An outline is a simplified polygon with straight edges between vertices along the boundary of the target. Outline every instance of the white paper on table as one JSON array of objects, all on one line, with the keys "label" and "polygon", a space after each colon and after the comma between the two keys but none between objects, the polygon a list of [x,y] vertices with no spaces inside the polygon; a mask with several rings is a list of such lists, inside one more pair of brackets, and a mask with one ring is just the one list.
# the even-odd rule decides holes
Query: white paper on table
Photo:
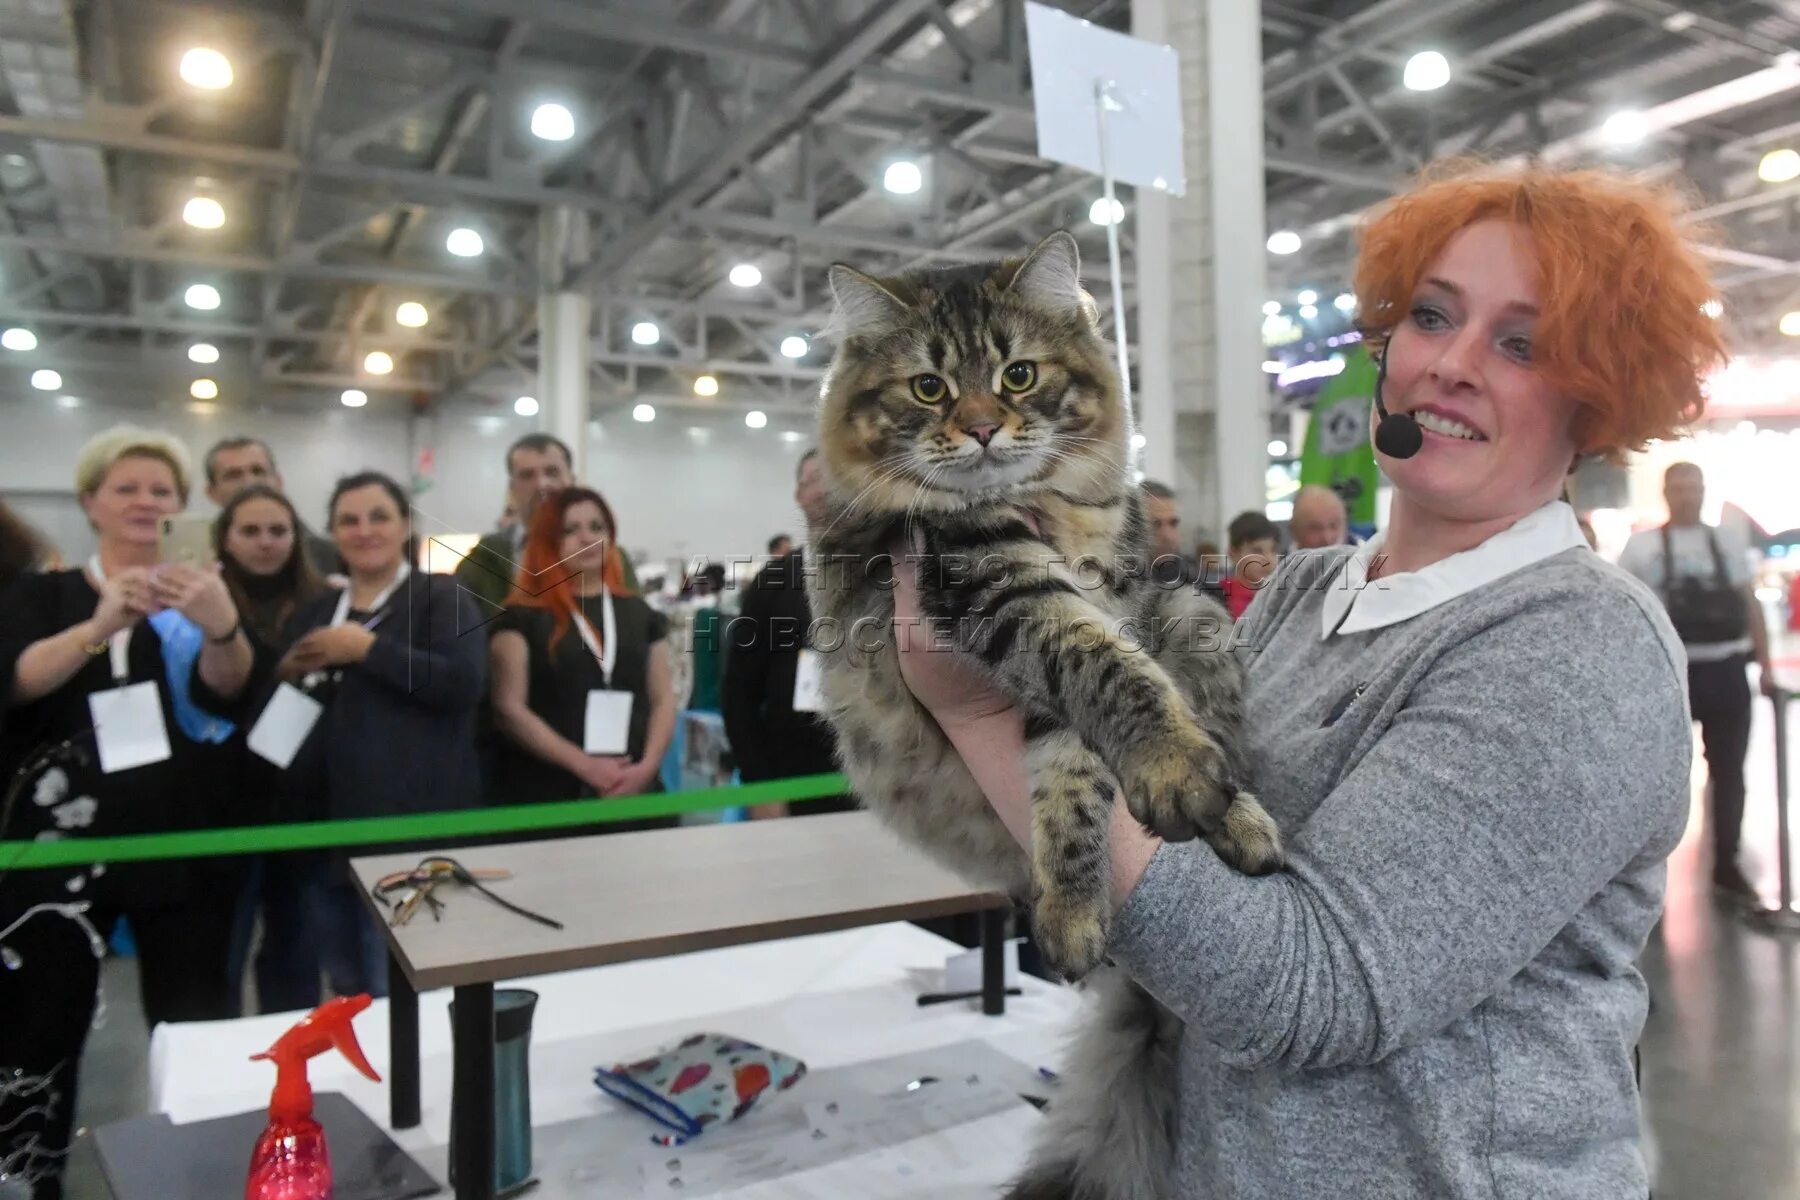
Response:
[{"label": "white paper on table", "polygon": [[1024,1166],[1042,1118],[1031,1108],[1021,1104],[995,1114],[795,1174],[717,1193],[735,1200],[841,1200],[853,1196],[861,1200],[992,1200],[998,1189]]},{"label": "white paper on table", "polygon": [[287,769],[319,720],[323,710],[321,703],[285,681],[278,688],[252,728],[246,740],[248,749],[283,770]]},{"label": "white paper on table", "polygon": [[[943,990],[947,992],[979,991],[982,987],[982,952],[980,948],[949,956],[946,960]],[[1019,975],[1018,952],[1022,937],[1006,941],[1004,952],[1004,987],[1018,987]]]},{"label": "white paper on table", "polygon": [[141,682],[92,693],[88,698],[102,772],[109,774],[166,760],[172,756],[158,688],[154,682]]}]

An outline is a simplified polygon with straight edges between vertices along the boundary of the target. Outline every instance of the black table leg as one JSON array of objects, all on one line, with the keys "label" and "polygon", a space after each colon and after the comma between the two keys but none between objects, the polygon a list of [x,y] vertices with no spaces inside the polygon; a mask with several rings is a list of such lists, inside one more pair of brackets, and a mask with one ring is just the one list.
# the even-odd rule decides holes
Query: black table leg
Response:
[{"label": "black table leg", "polygon": [[980,915],[982,958],[982,1010],[985,1015],[1002,1015],[1005,1011],[1005,952],[1008,929],[1008,911],[1000,908],[984,909]]},{"label": "black table leg", "polygon": [[495,1118],[494,989],[492,982],[466,985],[455,988],[453,1015],[453,1086],[451,1170],[456,1200],[495,1200],[496,1140]]},{"label": "black table leg", "polygon": [[390,1052],[389,1059],[390,1106],[390,1125],[396,1130],[413,1128],[420,1124],[420,1066],[418,996],[397,960],[390,954],[389,977]]}]

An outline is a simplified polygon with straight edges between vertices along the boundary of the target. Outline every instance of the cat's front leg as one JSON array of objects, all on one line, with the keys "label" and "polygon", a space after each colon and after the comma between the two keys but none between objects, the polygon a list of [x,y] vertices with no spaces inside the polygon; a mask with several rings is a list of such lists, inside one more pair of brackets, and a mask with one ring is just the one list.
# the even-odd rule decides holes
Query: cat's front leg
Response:
[{"label": "cat's front leg", "polygon": [[1268,870],[1281,860],[1273,823],[1242,806],[1230,756],[1223,745],[1195,721],[1177,687],[1148,651],[1120,630],[1069,582],[1047,574],[1034,578],[1020,578],[977,597],[925,594],[926,610],[948,621],[960,648],[978,658],[1011,693],[1033,709],[1054,713],[1089,744],[1117,777],[1132,815],[1167,840],[1185,840],[1204,835],[1244,870]]},{"label": "cat's front leg", "polygon": [[1032,823],[1033,937],[1048,965],[1066,978],[1077,981],[1101,964],[1111,919],[1109,822],[1117,785],[1102,761],[1073,733],[1033,718],[1027,722],[1027,762],[1032,788]]}]

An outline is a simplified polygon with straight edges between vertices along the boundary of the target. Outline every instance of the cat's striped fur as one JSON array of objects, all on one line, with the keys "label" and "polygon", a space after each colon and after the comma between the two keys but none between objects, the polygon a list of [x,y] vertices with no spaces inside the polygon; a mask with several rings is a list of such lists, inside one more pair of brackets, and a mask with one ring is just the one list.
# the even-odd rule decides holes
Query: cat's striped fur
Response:
[{"label": "cat's striped fur", "polygon": [[[1222,608],[1187,589],[1161,589],[1148,576],[1148,525],[1126,461],[1127,424],[1108,354],[1079,281],[1077,248],[1068,233],[1055,233],[1023,260],[877,280],[842,266],[832,269],[840,344],[824,389],[819,444],[832,504],[829,525],[813,532],[809,577],[826,706],[844,768],[863,803],[917,844],[971,877],[1032,901],[1034,936],[1050,964],[1075,979],[1102,965],[1110,916],[1108,827],[1115,793],[1122,789],[1131,813],[1168,839],[1204,837],[1229,861],[1250,872],[1277,866],[1281,848],[1275,826],[1247,792],[1238,747],[1240,673],[1226,647],[1231,625]],[[1158,1200],[1168,1165],[1176,1023],[1128,980],[1108,979],[1050,1120],[1043,1151],[1015,1194],[1019,1199]],[[964,656],[1015,698],[1025,712],[1034,832],[1029,859],[1005,831],[942,731],[901,680],[887,579],[892,549],[915,552],[922,607],[942,648]]]}]

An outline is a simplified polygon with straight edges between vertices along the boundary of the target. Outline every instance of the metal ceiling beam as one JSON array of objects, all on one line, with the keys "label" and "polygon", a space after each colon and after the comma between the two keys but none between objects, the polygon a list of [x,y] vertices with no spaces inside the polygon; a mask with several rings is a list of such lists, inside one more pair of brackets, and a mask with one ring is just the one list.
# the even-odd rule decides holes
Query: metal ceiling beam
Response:
[{"label": "metal ceiling beam", "polygon": [[[638,211],[640,207],[611,200],[586,189],[558,188],[343,161],[320,157],[304,165],[314,178],[391,189],[407,198],[453,203],[465,199],[532,208],[560,204],[598,212],[623,215]],[[38,139],[183,160],[184,166],[205,165],[231,166],[271,175],[288,175],[302,170],[302,158],[287,151],[145,133],[90,121],[60,121],[0,116],[0,138]]]},{"label": "metal ceiling beam", "polygon": [[[144,311],[133,313],[92,313],[10,306],[0,308],[0,320],[33,328],[58,327],[104,331],[160,333],[199,338],[252,340],[259,334],[260,325],[243,322],[227,322]],[[381,336],[382,345],[424,350],[452,350],[462,344],[458,339],[430,336],[402,329]],[[291,326],[278,326],[269,334],[274,341],[320,343],[341,338],[341,331],[328,329],[312,330]]]},{"label": "metal ceiling beam", "polygon": [[[1277,71],[1288,62],[1300,63],[1296,70],[1275,79],[1264,87],[1264,102],[1272,102],[1293,93],[1332,68],[1363,55],[1378,46],[1410,35],[1418,29],[1442,20],[1483,1],[1472,0],[1378,0],[1319,36],[1320,45],[1305,52],[1284,52],[1265,63],[1265,73]],[[1401,13],[1391,23],[1383,24],[1389,13]]]},{"label": "metal ceiling beam", "polygon": [[270,256],[157,245],[131,240],[112,243],[94,243],[37,235],[0,234],[0,246],[85,258],[154,263],[207,270],[265,274],[279,269],[293,279],[375,283],[467,293],[534,295],[536,286],[530,281],[458,276],[393,266],[348,262],[320,262],[298,259],[279,264]]},{"label": "metal ceiling beam", "polygon": [[[718,32],[694,25],[659,20],[611,5],[602,5],[583,0],[458,0],[460,8],[509,19],[530,21],[542,27],[559,28],[611,41],[648,46],[706,57],[801,68],[811,65],[807,50],[777,42],[753,39],[731,32]],[[411,11],[414,0],[409,0],[402,11]]]},{"label": "metal ceiling beam", "polygon": [[662,194],[646,218],[637,224],[577,276],[572,286],[581,286],[613,276],[629,266],[650,243],[676,224],[678,219],[732,177],[740,167],[805,116],[822,99],[843,84],[870,55],[918,21],[924,8],[936,0],[890,0],[869,20],[840,41],[774,105],[743,127],[730,132],[715,154],[708,155],[673,188]]}]

